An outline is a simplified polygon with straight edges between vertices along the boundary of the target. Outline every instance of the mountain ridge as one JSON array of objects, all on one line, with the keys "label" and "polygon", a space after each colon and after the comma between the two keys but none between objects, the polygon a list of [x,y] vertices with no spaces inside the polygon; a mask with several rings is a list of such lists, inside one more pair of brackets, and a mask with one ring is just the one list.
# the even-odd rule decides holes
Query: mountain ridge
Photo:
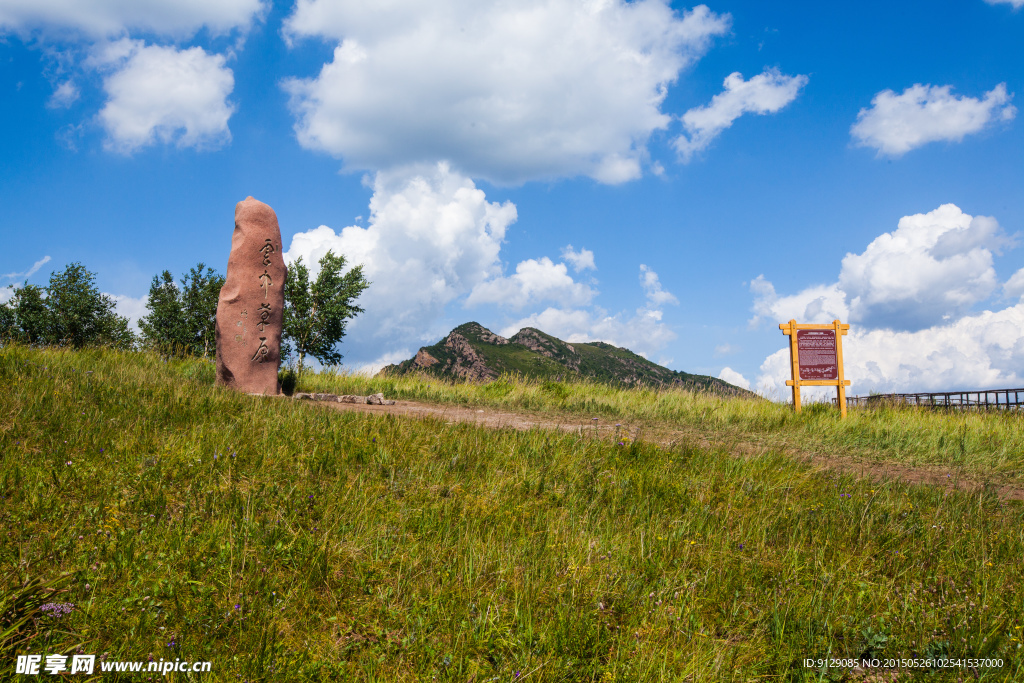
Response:
[{"label": "mountain ridge", "polygon": [[748,391],[717,378],[671,370],[650,361],[629,350],[600,341],[568,343],[533,327],[525,327],[510,338],[505,338],[473,321],[458,326],[436,344],[421,347],[413,358],[382,368],[381,374],[404,374],[420,372],[443,378],[476,381],[492,381],[506,372],[543,380],[589,379],[609,384],[658,388],[680,387],[732,395],[753,395]]}]

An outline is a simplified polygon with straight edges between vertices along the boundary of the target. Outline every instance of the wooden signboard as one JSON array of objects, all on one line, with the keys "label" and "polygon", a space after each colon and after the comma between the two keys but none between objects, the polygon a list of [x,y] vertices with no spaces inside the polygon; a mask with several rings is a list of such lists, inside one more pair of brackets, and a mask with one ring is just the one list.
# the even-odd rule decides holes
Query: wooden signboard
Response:
[{"label": "wooden signboard", "polygon": [[845,380],[843,369],[842,336],[848,334],[849,326],[835,319],[832,324],[797,324],[795,320],[779,325],[784,334],[790,336],[791,366],[793,379],[787,381],[787,385],[792,386],[795,412],[801,411],[800,394],[800,386],[836,386],[838,402],[842,417],[846,415],[845,387],[850,385],[850,380]]}]

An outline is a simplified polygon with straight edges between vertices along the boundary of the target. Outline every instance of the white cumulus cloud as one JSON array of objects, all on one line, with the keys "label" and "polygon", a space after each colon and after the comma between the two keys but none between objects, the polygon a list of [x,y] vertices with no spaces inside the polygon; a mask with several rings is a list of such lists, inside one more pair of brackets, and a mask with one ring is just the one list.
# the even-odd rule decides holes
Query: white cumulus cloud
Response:
[{"label": "white cumulus cloud", "polygon": [[1011,243],[994,218],[968,215],[952,204],[946,204],[931,212],[901,218],[896,231],[884,234],[875,239],[862,254],[848,254],[843,260],[838,285],[847,295],[851,319],[875,327],[914,330],[956,318],[991,295],[998,286],[992,253]]},{"label": "white cumulus cloud", "polygon": [[[1012,244],[994,218],[968,215],[950,203],[931,212],[903,217],[895,231],[878,236],[862,254],[848,254],[843,260],[837,283],[809,287],[791,296],[779,296],[770,282],[760,277],[751,282],[756,317],[781,322],[794,318],[800,323],[823,323],[838,318],[852,325],[843,342],[845,373],[854,394],[981,389],[1015,386],[1024,378],[1024,302],[999,310],[971,311],[992,296],[999,287],[993,264],[993,253]],[[769,356],[761,366],[756,387],[768,396],[788,400],[791,394],[785,383],[791,373],[788,346]],[[1024,295],[1024,268],[1002,285],[1005,297]],[[809,398],[828,398],[835,389],[807,389]]]},{"label": "white cumulus cloud", "polygon": [[234,87],[234,75],[222,55],[209,54],[199,47],[185,49],[145,44],[140,40],[124,39],[104,45],[90,60],[91,65],[110,72],[103,80],[108,99],[98,116],[108,135],[107,148],[123,153],[130,153],[156,142],[175,143],[180,147],[211,148],[226,144],[231,138],[228,122],[236,107],[227,100]]},{"label": "white cumulus cloud", "polygon": [[756,296],[752,310],[756,314],[750,321],[752,327],[756,327],[763,319],[772,322],[786,322],[792,319],[808,323],[823,323],[838,319],[845,321],[849,319],[849,311],[846,301],[846,293],[839,288],[838,284],[811,286],[793,295],[779,296],[771,282],[760,275],[750,283],[751,292]]},{"label": "white cumulus cloud", "polygon": [[79,99],[80,92],[76,84],[70,79],[59,84],[54,91],[47,103],[48,107],[57,109],[70,107],[73,103]]},{"label": "white cumulus cloud", "polygon": [[809,287],[793,295],[779,296],[771,283],[760,276],[751,283],[751,290],[755,295],[753,323],[763,318],[780,322],[794,318],[801,322],[828,322],[836,318],[872,327],[883,327],[898,330],[917,330],[957,319],[993,294],[999,285],[993,263],[993,254],[1013,243],[993,217],[967,215],[954,204],[946,204],[928,213],[902,217],[895,232],[881,234],[860,254],[847,254],[842,261],[838,282]]},{"label": "white cumulus cloud", "polygon": [[724,381],[747,390],[751,389],[750,381],[744,377],[741,373],[735,371],[729,367],[724,367],[717,377]]},{"label": "white cumulus cloud", "polygon": [[315,77],[286,80],[300,145],[342,158],[347,168],[374,170],[447,159],[458,172],[500,183],[519,183],[534,179],[587,175],[603,183],[619,183],[640,177],[649,135],[668,126],[672,118],[660,110],[668,88],[688,65],[705,53],[712,38],[728,31],[730,16],[717,15],[702,5],[680,14],[664,0],[623,1],[526,0],[514,3],[471,0],[395,0],[385,3],[341,3],[328,0],[299,0],[285,27],[290,38],[313,36],[338,41],[333,57]]},{"label": "white cumulus cloud", "polygon": [[640,280],[646,297],[651,304],[656,307],[661,306],[667,303],[678,304],[678,299],[671,293],[663,289],[657,273],[644,264],[640,264]]},{"label": "white cumulus cloud", "polygon": [[[208,35],[235,35],[235,50],[240,49],[248,29],[270,9],[268,0],[0,0],[0,39],[9,32],[43,47],[49,59],[58,62],[58,69],[48,77],[64,76],[46,105],[51,108],[68,108],[82,96],[76,80],[98,66],[108,73],[103,83],[108,99],[98,118],[107,133],[106,148],[126,154],[156,142],[175,143],[180,147],[215,148],[231,140],[227,122],[235,107],[226,100],[234,85],[233,72],[225,66],[226,57],[208,53],[198,46],[183,50],[173,45],[162,46],[131,39],[131,35],[146,34],[175,42],[187,39],[204,29]],[[59,135],[71,149],[76,148],[68,133],[82,130],[82,125],[73,125]]]},{"label": "white cumulus cloud", "polygon": [[141,297],[132,297],[125,295],[119,295],[107,294],[115,301],[115,310],[116,314],[128,319],[130,326],[136,333],[142,332],[138,326],[139,320],[149,314],[149,312],[146,307],[148,302],[148,294]]},{"label": "white cumulus cloud", "polygon": [[767,69],[762,73],[745,81],[741,73],[735,72],[725,78],[723,92],[713,97],[709,105],[688,110],[682,117],[682,123],[687,133],[676,138],[674,145],[681,158],[688,162],[694,154],[705,149],[721,132],[730,127],[735,120],[745,113],[767,114],[779,111],[795,99],[808,80],[805,75],[788,76],[775,69]]},{"label": "white cumulus cloud", "polygon": [[247,29],[254,19],[266,10],[268,4],[260,0],[4,0],[0,5],[0,31],[11,31],[23,34],[36,31],[46,34],[76,33],[95,38],[120,36],[131,30],[147,31],[164,35],[190,35],[204,26],[216,33],[224,33],[237,28]]},{"label": "white cumulus cloud", "polygon": [[352,321],[342,351],[362,363],[377,361],[417,342],[432,343],[449,330],[443,328],[444,308],[450,302],[471,292],[478,284],[501,275],[500,246],[508,226],[518,218],[514,204],[488,202],[484,193],[473,182],[442,163],[432,167],[377,173],[373,181],[374,194],[370,202],[370,216],[367,227],[349,226],[337,232],[326,226],[295,234],[285,257],[289,263],[301,256],[315,273],[317,261],[329,250],[345,256],[351,266],[363,264],[365,277],[372,283],[358,301],[366,311]]},{"label": "white cumulus cloud", "polygon": [[626,312],[611,314],[600,306],[576,307],[569,306],[551,307],[520,319],[504,327],[501,334],[510,335],[524,327],[535,327],[564,340],[572,342],[602,341],[629,349],[648,358],[662,349],[677,336],[664,322],[661,306],[667,303],[679,303],[672,294],[662,289],[657,273],[645,265],[640,265],[640,282],[647,302],[632,313]]},{"label": "white cumulus cloud", "polygon": [[[655,353],[675,338],[654,303],[668,303],[670,294],[661,289],[656,273],[647,268],[640,272],[647,302],[633,313],[611,314],[591,302],[598,292],[570,277],[567,264],[544,257],[519,262],[513,275],[503,275],[500,251],[508,226],[518,219],[514,204],[490,202],[473,181],[442,163],[375,173],[367,227],[349,226],[337,231],[325,226],[295,234],[284,257],[289,264],[301,257],[315,276],[319,259],[329,250],[345,256],[350,267],[361,263],[370,286],[357,301],[366,311],[351,321],[342,348],[348,365],[372,370],[411,356],[410,348],[435,342],[462,320],[450,320],[448,308],[488,305],[516,309],[555,303],[541,311],[529,313],[514,324],[502,327],[502,333],[513,334],[523,327],[533,326],[570,341],[604,341],[645,354]],[[592,269],[593,252],[567,247],[564,254],[574,254]]]},{"label": "white cumulus cloud", "polygon": [[879,155],[898,157],[913,149],[934,141],[949,141],[960,142],[967,135],[979,132],[993,123],[1012,120],[1016,114],[1016,108],[1009,103],[1013,95],[1007,92],[1006,83],[1000,83],[980,99],[966,96],[954,96],[950,85],[939,86],[915,84],[899,95],[891,90],[884,90],[874,96],[871,108],[861,109],[850,133],[859,145],[877,149]]},{"label": "white cumulus cloud", "polygon": [[[880,329],[852,329],[843,342],[845,377],[851,381],[849,395],[865,395],[873,393],[973,390],[1017,387],[1024,378],[1024,303],[997,311],[988,311],[964,317],[951,324],[911,332]],[[769,397],[787,398],[792,391],[784,382],[790,378],[789,349],[784,348],[769,356],[761,366],[757,386]],[[809,389],[809,396],[834,396],[836,389]]]},{"label": "white cumulus cloud", "polygon": [[584,248],[577,252],[573,249],[572,245],[567,245],[562,252],[562,258],[566,261],[571,264],[575,272],[580,272],[583,270],[592,270],[596,269],[593,252]]},{"label": "white cumulus cloud", "polygon": [[534,327],[568,342],[602,341],[628,349],[645,357],[649,357],[675,339],[677,335],[662,321],[662,312],[644,307],[639,308],[632,314],[626,312],[611,314],[601,307],[594,306],[587,308],[559,308],[551,307],[518,320],[502,328],[501,334],[508,336],[525,327]]},{"label": "white cumulus cloud", "polygon": [[1024,296],[1024,268],[1021,268],[1013,274],[1003,286],[1003,295],[1009,298],[1019,298]]},{"label": "white cumulus cloud", "polygon": [[528,259],[517,264],[515,275],[491,279],[480,283],[474,287],[466,302],[467,307],[478,306],[482,304],[494,304],[515,309],[521,309],[528,304],[544,301],[553,301],[565,306],[587,305],[597,293],[587,285],[573,281],[564,263],[554,263],[548,256],[537,259]]}]

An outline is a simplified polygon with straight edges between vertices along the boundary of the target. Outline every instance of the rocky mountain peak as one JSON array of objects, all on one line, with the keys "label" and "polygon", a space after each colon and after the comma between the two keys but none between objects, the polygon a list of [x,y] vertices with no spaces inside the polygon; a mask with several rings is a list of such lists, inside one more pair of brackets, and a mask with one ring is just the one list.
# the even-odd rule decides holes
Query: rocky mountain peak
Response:
[{"label": "rocky mountain peak", "polygon": [[750,393],[716,378],[674,371],[654,363],[626,349],[602,342],[568,343],[533,327],[524,328],[507,340],[476,322],[469,322],[455,328],[443,339],[434,345],[421,348],[414,358],[384,368],[381,372],[395,374],[421,372],[440,377],[473,381],[490,381],[506,373],[546,380],[584,379],[621,385],[661,387],[680,386],[729,394],[743,394]]}]

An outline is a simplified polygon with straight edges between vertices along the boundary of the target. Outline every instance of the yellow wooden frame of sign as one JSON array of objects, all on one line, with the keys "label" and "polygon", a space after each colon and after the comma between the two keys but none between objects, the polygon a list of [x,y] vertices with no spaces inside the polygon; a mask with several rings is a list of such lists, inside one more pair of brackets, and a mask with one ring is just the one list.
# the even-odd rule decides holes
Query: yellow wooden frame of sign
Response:
[{"label": "yellow wooden frame of sign", "polygon": [[[785,335],[790,336],[791,371],[793,379],[787,380],[786,384],[792,387],[795,412],[801,412],[800,391],[800,386],[836,386],[838,402],[840,409],[841,417],[845,417],[847,412],[845,387],[851,385],[850,381],[844,379],[844,368],[842,346],[842,336],[848,334],[849,324],[842,324],[838,319],[829,324],[797,324],[795,320],[790,319],[789,323],[780,323],[779,327]],[[836,340],[837,370],[838,379],[833,380],[801,380],[799,373],[799,354],[797,344],[797,330],[835,330]]]}]

